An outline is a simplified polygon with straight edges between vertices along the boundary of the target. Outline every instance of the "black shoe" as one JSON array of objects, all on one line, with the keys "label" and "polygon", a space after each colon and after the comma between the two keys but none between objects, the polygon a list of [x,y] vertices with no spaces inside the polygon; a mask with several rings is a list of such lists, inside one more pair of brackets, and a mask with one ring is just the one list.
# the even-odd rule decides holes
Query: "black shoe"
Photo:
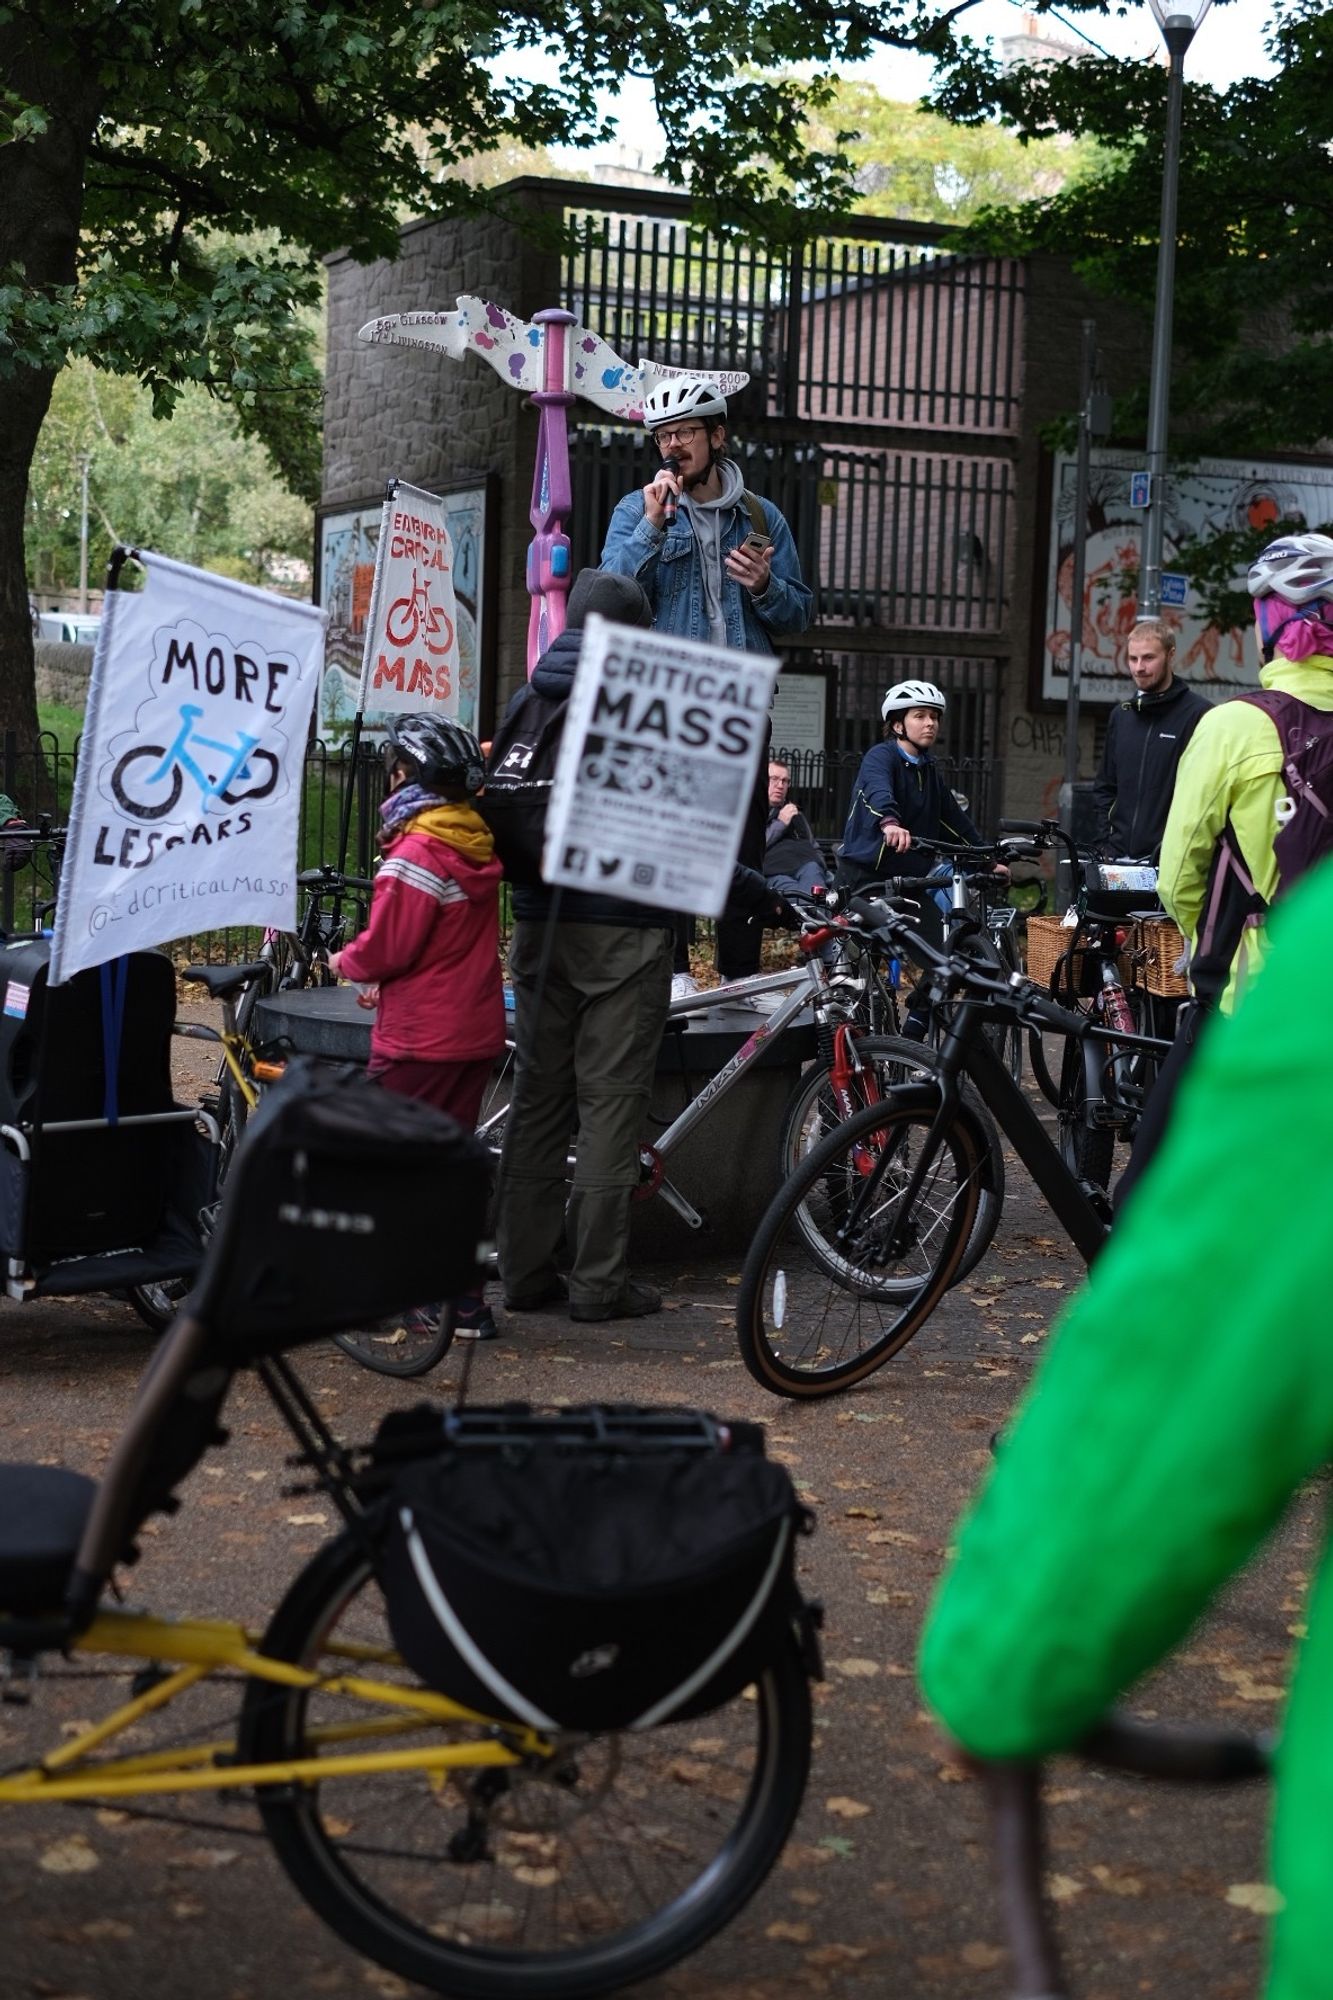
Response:
[{"label": "black shoe", "polygon": [[648,1316],[656,1313],[662,1309],[662,1296],[655,1288],[637,1281],[627,1280],[620,1293],[605,1303],[570,1303],[570,1319],[581,1322],[599,1322]]},{"label": "black shoe", "polygon": [[546,1284],[534,1292],[504,1296],[504,1306],[507,1311],[516,1312],[536,1311],[562,1303],[568,1298],[568,1285],[564,1277],[557,1275]]},{"label": "black shoe", "polygon": [[455,1316],[454,1338],[458,1340],[481,1341],[498,1339],[498,1330],[490,1307],[484,1304],[479,1307],[459,1311]]}]

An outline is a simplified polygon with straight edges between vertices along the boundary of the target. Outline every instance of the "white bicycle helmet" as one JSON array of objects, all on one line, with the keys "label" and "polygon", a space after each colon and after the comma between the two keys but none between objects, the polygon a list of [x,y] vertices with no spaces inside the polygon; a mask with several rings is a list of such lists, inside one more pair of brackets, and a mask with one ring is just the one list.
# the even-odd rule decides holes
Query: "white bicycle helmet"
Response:
[{"label": "white bicycle helmet", "polygon": [[1316,532],[1284,536],[1266,547],[1249,570],[1247,582],[1250,597],[1258,599],[1273,595],[1292,605],[1301,606],[1319,599],[1333,597],[1333,538]]},{"label": "white bicycle helmet", "polygon": [[646,428],[652,431],[669,424],[691,419],[725,421],[728,413],[726,400],[716,382],[700,376],[681,376],[662,381],[644,398],[643,421]]},{"label": "white bicycle helmet", "polygon": [[904,713],[910,709],[919,707],[936,709],[943,715],[947,706],[946,697],[935,684],[919,680],[908,680],[892,686],[885,695],[881,709],[881,718],[887,721],[892,715]]}]

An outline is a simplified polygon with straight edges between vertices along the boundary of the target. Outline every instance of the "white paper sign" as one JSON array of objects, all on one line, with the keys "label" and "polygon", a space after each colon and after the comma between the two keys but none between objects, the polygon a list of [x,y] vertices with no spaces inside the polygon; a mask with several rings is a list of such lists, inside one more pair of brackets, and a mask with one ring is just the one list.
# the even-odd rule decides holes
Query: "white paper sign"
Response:
[{"label": "white paper sign", "polygon": [[428,712],[453,718],[458,715],[460,700],[460,667],[454,580],[454,554],[442,499],[400,482],[385,504],[366,637],[358,704],[363,711]]},{"label": "white paper sign", "polygon": [[588,621],[566,719],[546,829],[542,876],[551,883],[670,909],[716,917],[726,901],[766,731],[769,703],[779,662],[774,658],[700,644],[593,618]]},{"label": "white paper sign", "polygon": [[93,668],[56,916],[50,975],[52,985],[124,953],[204,930],[241,925],[294,927],[299,803],[311,708],[323,664],[324,611],[144,552],[145,588],[107,593]]}]

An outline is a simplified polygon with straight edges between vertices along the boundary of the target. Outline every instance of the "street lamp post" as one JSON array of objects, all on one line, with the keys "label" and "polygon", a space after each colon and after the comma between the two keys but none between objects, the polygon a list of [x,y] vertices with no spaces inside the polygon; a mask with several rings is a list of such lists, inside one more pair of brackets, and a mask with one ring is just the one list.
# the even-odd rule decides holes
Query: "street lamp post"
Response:
[{"label": "street lamp post", "polygon": [[1212,0],[1149,0],[1168,52],[1168,101],[1151,365],[1147,449],[1149,500],[1144,527],[1140,569],[1139,616],[1160,615],[1162,558],[1165,509],[1178,188],[1185,55]]}]

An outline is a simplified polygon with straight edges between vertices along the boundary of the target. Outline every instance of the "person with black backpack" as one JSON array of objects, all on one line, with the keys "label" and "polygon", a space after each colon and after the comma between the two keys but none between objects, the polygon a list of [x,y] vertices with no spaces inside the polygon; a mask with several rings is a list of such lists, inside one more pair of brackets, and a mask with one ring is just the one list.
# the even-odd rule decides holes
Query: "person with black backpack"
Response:
[{"label": "person with black backpack", "polygon": [[1297,533],[1268,545],[1247,575],[1262,658],[1261,687],[1214,707],[1199,722],[1181,762],[1163,843],[1158,891],[1173,918],[1192,943],[1190,975],[1196,998],[1230,1013],[1239,985],[1261,964],[1264,947],[1263,921],[1272,902],[1333,848],[1333,537]]},{"label": "person with black backpack", "polygon": [[[584,622],[594,613],[622,625],[650,627],[653,611],[643,588],[630,577],[584,568],[570,589],[565,626],[510,704],[493,741],[482,805],[512,886],[514,925],[507,964],[514,997],[515,1079],[498,1184],[498,1254],[505,1306],[516,1313],[568,1302],[572,1320],[601,1321],[644,1316],[660,1310],[661,1294],[628,1275],[629,1208],[638,1179],[638,1148],[670,1000],[675,912],[606,895],[545,886],[539,877],[542,834],[564,717],[582,646]],[[757,871],[737,867],[729,908],[749,909],[772,923],[800,922]],[[576,1122],[579,1142],[572,1189],[567,1187],[566,1161]],[[567,1240],[573,1255],[567,1280],[560,1269]]]},{"label": "person with black backpack", "polygon": [[1261,657],[1261,687],[1215,706],[1199,720],[1180,764],[1162,845],[1158,884],[1163,905],[1190,942],[1191,1004],[1183,1009],[1175,1041],[1149,1096],[1130,1162],[1115,1191],[1119,1211],[1159,1147],[1179,1085],[1210,1012],[1231,1013],[1242,988],[1260,969],[1266,946],[1265,920],[1272,903],[1333,849],[1333,539],[1321,533],[1288,534],[1265,548],[1247,573]]}]

